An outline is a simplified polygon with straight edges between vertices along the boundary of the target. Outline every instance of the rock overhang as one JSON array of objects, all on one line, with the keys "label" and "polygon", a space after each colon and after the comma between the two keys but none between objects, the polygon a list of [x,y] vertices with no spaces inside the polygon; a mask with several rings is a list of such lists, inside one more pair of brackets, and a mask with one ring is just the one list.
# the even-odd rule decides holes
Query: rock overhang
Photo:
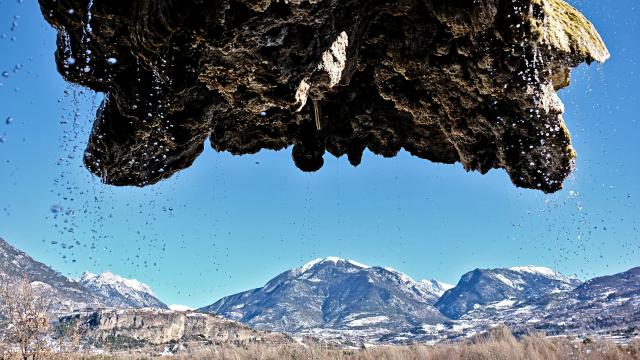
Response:
[{"label": "rock overhang", "polygon": [[558,191],[569,174],[576,154],[562,116],[565,109],[555,91],[569,85],[570,69],[584,62],[604,62],[610,55],[594,27],[583,15],[562,0],[459,0],[443,2],[432,0],[402,0],[394,2],[363,0],[270,1],[228,0],[119,0],[39,0],[44,16],[58,31],[56,58],[59,71],[67,80],[106,94],[98,111],[84,158],[85,166],[107,184],[145,186],[166,178],[192,164],[209,138],[214,149],[240,155],[267,149],[279,150],[292,146],[293,163],[305,172],[321,169],[325,152],[338,156],[346,155],[353,165],[359,165],[364,149],[388,158],[403,149],[420,158],[441,163],[461,163],[466,170],[484,173],[496,168],[504,168],[515,185],[550,192]]}]

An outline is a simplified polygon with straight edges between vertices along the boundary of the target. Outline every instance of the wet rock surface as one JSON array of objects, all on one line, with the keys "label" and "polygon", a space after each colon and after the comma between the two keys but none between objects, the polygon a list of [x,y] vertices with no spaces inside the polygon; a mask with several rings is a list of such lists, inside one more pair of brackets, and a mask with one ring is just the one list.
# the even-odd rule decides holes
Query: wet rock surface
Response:
[{"label": "wet rock surface", "polygon": [[106,93],[97,115],[84,159],[87,168],[108,184],[145,186],[154,183],[190,166],[209,139],[214,149],[240,155],[267,149],[279,150],[291,146],[294,165],[307,172],[321,169],[325,152],[338,156],[346,155],[353,166],[360,163],[365,149],[386,157],[393,157],[402,149],[421,158],[440,163],[461,163],[466,170],[484,172],[503,167],[517,186],[556,192],[570,172],[575,154],[562,115],[564,108],[555,91],[569,85],[569,70],[583,62],[604,61],[610,56],[593,26],[581,14],[561,0],[459,0],[443,2],[432,0],[403,0],[391,2],[372,0],[299,0],[281,1],[259,0],[39,0],[45,19],[58,30],[56,59],[59,72],[69,81]]}]

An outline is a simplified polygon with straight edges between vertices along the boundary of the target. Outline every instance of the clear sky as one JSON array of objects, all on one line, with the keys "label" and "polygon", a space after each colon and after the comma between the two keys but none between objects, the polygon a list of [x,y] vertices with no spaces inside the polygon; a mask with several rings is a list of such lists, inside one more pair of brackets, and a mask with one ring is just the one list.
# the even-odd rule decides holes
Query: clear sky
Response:
[{"label": "clear sky", "polygon": [[[318,173],[304,174],[293,166],[289,150],[278,152],[265,151],[253,156],[236,157],[207,148],[192,167],[169,180],[145,189],[104,186],[82,167],[81,157],[100,96],[65,83],[56,71],[54,61],[55,33],[43,20],[36,1],[0,0],[0,232],[0,234],[0,236],[39,260],[74,278],[84,271],[100,272],[108,270],[149,283],[164,302],[200,306],[210,304],[220,297],[259,286],[278,273],[318,257],[334,255],[369,264],[394,267],[416,278],[433,278],[454,284],[462,274],[477,267],[501,267],[530,264],[546,266],[583,278],[619,272],[640,264],[640,142],[639,99],[640,12],[635,0],[572,2],[595,23],[614,57],[604,66],[581,67],[573,72],[573,85],[560,93],[567,109],[566,119],[579,155],[576,174],[567,181],[565,190],[549,196],[534,191],[515,188],[501,169],[484,176],[466,172],[459,166],[434,164],[403,154],[390,160],[366,154],[359,168],[353,168],[346,160],[325,156],[325,166]],[[55,215],[51,207],[64,209]]]}]

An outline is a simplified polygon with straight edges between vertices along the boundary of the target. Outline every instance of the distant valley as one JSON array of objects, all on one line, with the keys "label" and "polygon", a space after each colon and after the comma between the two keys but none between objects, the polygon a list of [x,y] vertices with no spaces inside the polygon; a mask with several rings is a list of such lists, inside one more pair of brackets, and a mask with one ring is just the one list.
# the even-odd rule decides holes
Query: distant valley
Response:
[{"label": "distant valley", "polygon": [[[355,345],[360,344],[435,343],[445,340],[462,340],[484,332],[498,324],[508,325],[517,334],[539,331],[552,335],[570,335],[597,334],[623,342],[638,335],[640,327],[640,267],[622,273],[592,279],[584,282],[543,267],[532,266],[492,269],[476,269],[464,274],[455,286],[434,280],[416,280],[392,268],[365,265],[355,261],[332,257],[312,261],[300,267],[285,271],[259,288],[222,298],[208,306],[192,311],[174,311],[155,296],[150,286],[109,272],[101,274],[85,273],[78,281],[67,278],[0,239],[0,280],[17,281],[27,275],[32,285],[56,299],[55,314],[62,322],[82,321],[94,325],[93,334],[96,339],[121,333],[126,339],[142,339],[156,345],[166,342],[213,337],[232,338],[241,334],[246,339],[266,339],[279,343],[294,341],[286,339],[309,337],[338,344]],[[136,319],[145,319],[144,326],[136,325]]]}]

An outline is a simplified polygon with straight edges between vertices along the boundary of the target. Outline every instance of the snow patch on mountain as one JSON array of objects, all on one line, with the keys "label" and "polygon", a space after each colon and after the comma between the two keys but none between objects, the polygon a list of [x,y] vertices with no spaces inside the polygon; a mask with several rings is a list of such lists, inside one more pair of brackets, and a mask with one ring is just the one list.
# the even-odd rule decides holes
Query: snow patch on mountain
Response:
[{"label": "snow patch on mountain", "polygon": [[333,256],[322,258],[318,258],[311,261],[298,268],[291,270],[297,275],[303,274],[317,266],[323,264],[337,265],[340,263],[344,263],[352,265],[358,268],[366,269],[370,267],[368,266],[353,260],[349,260]]},{"label": "snow patch on mountain", "polygon": [[110,286],[129,289],[138,292],[143,292],[155,296],[150,286],[135,279],[128,279],[112,273],[108,271],[101,274],[94,274],[90,272],[85,272],[82,276],[80,280],[81,283],[90,283],[96,286]]},{"label": "snow patch on mountain", "polygon": [[514,288],[519,288],[518,284],[519,285],[522,285],[523,283],[522,281],[518,280],[511,280],[505,277],[504,275],[500,274],[496,274],[495,277],[497,279],[508,286]]},{"label": "snow patch on mountain", "polygon": [[373,325],[385,322],[389,320],[390,319],[386,316],[373,316],[369,317],[366,317],[358,319],[355,319],[347,322],[346,325],[350,327],[358,327],[370,325]]},{"label": "snow patch on mountain", "polygon": [[195,309],[193,308],[185,305],[173,304],[172,304],[167,307],[170,309],[170,310],[180,312],[185,312],[192,311]]},{"label": "snow patch on mountain", "polygon": [[134,279],[125,278],[108,271],[101,274],[94,274],[86,271],[82,276],[79,281],[84,287],[105,298],[109,306],[119,308],[156,308],[167,309],[168,307],[157,299],[153,291],[150,286]]},{"label": "snow patch on mountain", "polygon": [[446,283],[435,280],[420,280],[419,283],[423,290],[433,294],[437,296],[437,297],[441,297],[445,292],[456,286]]},{"label": "snow patch on mountain", "polygon": [[567,276],[560,273],[549,268],[539,266],[529,265],[527,266],[518,266],[509,268],[509,270],[521,273],[537,274],[551,279],[555,279],[559,281],[570,282],[577,279],[576,278]]}]

